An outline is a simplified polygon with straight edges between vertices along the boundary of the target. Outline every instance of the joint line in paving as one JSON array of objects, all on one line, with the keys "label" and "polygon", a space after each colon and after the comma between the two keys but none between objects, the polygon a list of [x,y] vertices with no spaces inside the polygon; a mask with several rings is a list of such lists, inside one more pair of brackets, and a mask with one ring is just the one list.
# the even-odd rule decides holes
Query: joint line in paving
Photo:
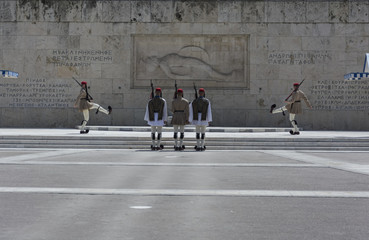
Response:
[{"label": "joint line in paving", "polygon": [[53,150],[51,151],[49,150],[38,153],[30,153],[22,155],[7,157],[0,158],[0,164],[4,163],[17,162],[21,162],[34,159],[39,159],[51,157],[57,157],[67,155],[75,154],[84,152],[92,150],[89,150],[74,149],[72,150]]},{"label": "joint line in paving", "polygon": [[369,166],[357,164],[349,163],[341,161],[336,161],[329,158],[313,156],[306,153],[299,152],[295,151],[260,151],[271,155],[272,155],[286,158],[306,163],[315,164],[345,171],[357,173],[367,175],[369,175]]},{"label": "joint line in paving", "polygon": [[74,165],[97,166],[127,166],[127,167],[131,166],[154,167],[277,167],[300,168],[324,168],[327,166],[321,166],[313,164],[304,164],[272,163],[157,163],[149,162],[151,163],[117,162],[98,162],[64,161],[19,161],[13,160],[15,161],[0,161],[0,165]]}]

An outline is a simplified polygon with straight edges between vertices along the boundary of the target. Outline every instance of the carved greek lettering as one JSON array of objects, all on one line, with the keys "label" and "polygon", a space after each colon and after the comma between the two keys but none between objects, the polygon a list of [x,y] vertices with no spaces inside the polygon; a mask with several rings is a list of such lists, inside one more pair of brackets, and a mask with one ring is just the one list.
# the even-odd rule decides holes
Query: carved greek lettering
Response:
[{"label": "carved greek lettering", "polygon": [[315,109],[320,110],[369,110],[369,98],[367,89],[369,88],[369,83],[366,81],[355,81],[333,80],[320,80],[310,88],[312,96],[312,103]]}]

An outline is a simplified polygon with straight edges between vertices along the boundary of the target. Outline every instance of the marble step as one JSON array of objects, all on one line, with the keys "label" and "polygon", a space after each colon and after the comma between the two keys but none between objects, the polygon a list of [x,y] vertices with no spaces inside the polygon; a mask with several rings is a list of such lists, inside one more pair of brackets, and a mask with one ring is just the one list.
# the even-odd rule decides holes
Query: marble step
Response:
[{"label": "marble step", "polygon": [[[318,146],[268,146],[264,145],[260,146],[217,146],[207,145],[207,150],[303,150],[326,151],[369,151],[369,147],[342,146],[328,146],[324,147]],[[26,145],[20,144],[4,144],[0,143],[0,148],[20,148],[51,149],[57,149],[61,148],[66,149],[128,149],[145,150],[150,151],[150,145],[50,145],[30,144]],[[172,145],[164,145],[166,150],[170,151],[174,151]],[[187,145],[185,151],[195,151],[192,144],[192,146]]]},{"label": "marble step", "polygon": [[[319,138],[314,139],[310,138],[246,138],[229,138],[210,138],[206,139],[206,144],[209,150],[244,150],[267,149],[294,149],[337,150],[341,149],[350,150],[369,150],[369,139],[349,139],[339,138],[341,139],[327,138],[323,139]],[[151,145],[151,141],[149,137],[100,137],[92,136],[76,137],[72,138],[64,136],[4,136],[0,138],[0,147],[3,148],[93,148],[122,149],[146,149]],[[164,137],[161,143],[168,149],[173,149],[173,138]],[[196,144],[196,140],[192,138],[188,138],[183,142],[190,150]]]},{"label": "marble step", "polygon": [[[208,127],[206,132],[229,132],[227,133],[236,132],[240,132],[238,133],[247,132],[288,132],[292,129],[291,128],[287,128],[265,127],[212,127]],[[90,130],[97,131],[127,131],[146,132],[150,132],[151,130],[150,126],[89,126],[85,128]],[[185,128],[185,132],[195,132],[195,127],[193,126],[186,126]],[[162,131],[165,132],[172,132],[174,127],[170,126],[166,126],[168,127],[163,127]],[[76,129],[80,129],[80,126],[76,126]],[[301,132],[304,128],[300,128]]]}]

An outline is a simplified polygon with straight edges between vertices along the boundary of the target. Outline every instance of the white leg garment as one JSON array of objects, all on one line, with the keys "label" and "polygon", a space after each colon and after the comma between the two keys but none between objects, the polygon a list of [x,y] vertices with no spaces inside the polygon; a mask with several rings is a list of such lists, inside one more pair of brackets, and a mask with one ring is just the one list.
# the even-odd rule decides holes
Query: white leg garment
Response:
[{"label": "white leg garment", "polygon": [[81,128],[81,131],[84,131],[85,127],[86,127],[87,123],[89,120],[89,111],[90,110],[86,109],[82,111],[84,118]]},{"label": "white leg garment", "polygon": [[198,148],[202,147],[200,145],[200,133],[201,129],[200,131],[201,126],[197,125],[195,126],[196,132],[196,136],[197,146],[196,144],[197,148]]},{"label": "white leg garment", "polygon": [[153,147],[157,147],[155,145],[155,140],[156,126],[151,126],[152,145]]},{"label": "white leg garment", "polygon": [[156,146],[159,147],[160,147],[161,140],[162,130],[162,126],[158,126],[157,125],[156,130],[158,133],[157,141]]},{"label": "white leg garment", "polygon": [[99,105],[95,103],[91,103],[93,106],[89,109],[98,109],[99,112],[102,112],[108,115],[109,113],[109,111],[103,108]]},{"label": "white leg garment", "polygon": [[273,114],[278,113],[280,113],[288,110],[287,109],[284,105],[283,107],[277,108],[279,109],[274,109],[272,112]]},{"label": "white leg garment", "polygon": [[178,133],[179,125],[173,125],[174,131],[174,135],[175,147],[178,147]]},{"label": "white leg garment", "polygon": [[295,120],[295,115],[297,114],[294,114],[290,113],[289,115],[290,121],[294,129],[293,131],[295,132],[299,132],[299,127],[298,129],[297,122]]},{"label": "white leg garment", "polygon": [[[197,125],[196,128],[196,135],[197,143],[197,147],[204,148],[205,140],[205,138],[206,126],[202,125]],[[200,139],[200,132],[201,134],[201,140]],[[200,144],[200,140],[201,142]]]},{"label": "white leg garment", "polygon": [[201,147],[204,148],[205,144],[205,138],[206,126],[201,126]]},{"label": "white leg garment", "polygon": [[184,125],[180,125],[179,127],[180,135],[180,142],[179,146],[182,147],[183,146],[184,132]]}]

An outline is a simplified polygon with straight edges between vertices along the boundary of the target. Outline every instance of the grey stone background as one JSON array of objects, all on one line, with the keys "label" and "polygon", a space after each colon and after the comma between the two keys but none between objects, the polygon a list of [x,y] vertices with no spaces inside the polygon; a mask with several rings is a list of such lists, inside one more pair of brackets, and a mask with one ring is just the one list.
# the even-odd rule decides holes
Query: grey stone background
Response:
[{"label": "grey stone background", "polygon": [[[33,0],[1,0],[0,5],[0,69],[7,69],[19,72],[19,79],[0,79],[0,127],[73,127],[82,121],[82,114],[73,108],[73,102],[80,89],[71,77],[88,81],[91,94],[96,102],[104,106],[111,105],[115,111],[111,117],[102,114],[91,116],[90,125],[145,125],[143,119],[145,107],[150,93],[149,81],[146,88],[136,87],[132,81],[133,53],[133,35],[144,35],[243,35],[248,38],[247,59],[249,86],[244,88],[218,87],[210,82],[204,83],[206,95],[212,102],[214,126],[280,127],[289,126],[288,118],[281,115],[269,115],[270,104],[282,105],[285,97],[291,92],[293,83],[305,79],[302,88],[314,106],[314,110],[307,110],[298,119],[299,125],[305,129],[324,130],[369,130],[369,80],[348,82],[343,79],[345,73],[362,71],[365,53],[369,51],[369,1],[170,1],[113,1],[83,0],[79,1]],[[155,86],[163,84],[163,95],[169,103],[173,95],[173,89],[168,82],[154,82]],[[193,88],[185,86],[185,95],[189,100],[193,100]]]}]

